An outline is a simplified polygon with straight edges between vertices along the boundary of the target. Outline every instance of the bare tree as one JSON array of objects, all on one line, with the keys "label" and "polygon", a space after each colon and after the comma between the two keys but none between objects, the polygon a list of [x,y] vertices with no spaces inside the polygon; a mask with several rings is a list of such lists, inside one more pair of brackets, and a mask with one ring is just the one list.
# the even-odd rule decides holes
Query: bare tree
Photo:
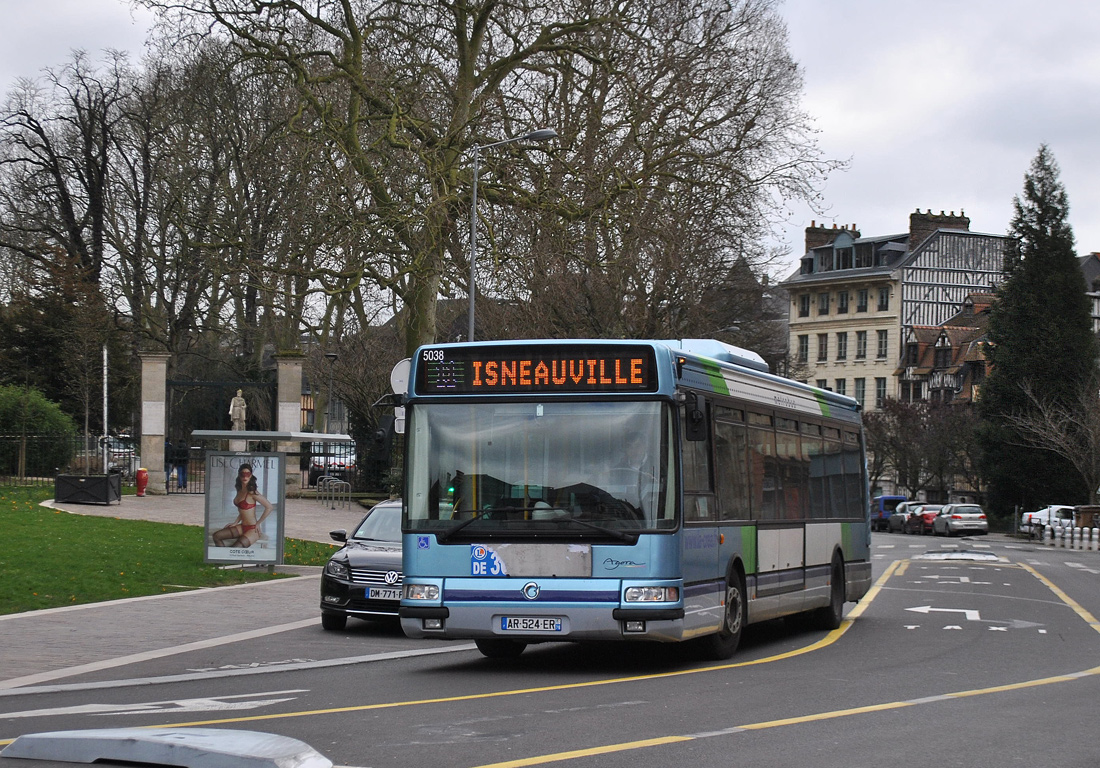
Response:
[{"label": "bare tree", "polygon": [[578,35],[598,22],[584,14],[562,15],[533,0],[512,2],[442,3],[395,0],[368,3],[357,0],[319,0],[315,3],[227,0],[167,2],[144,0],[146,5],[172,13],[179,20],[209,24],[232,39],[244,54],[282,72],[297,89],[303,110],[298,126],[338,149],[343,163],[355,174],[361,196],[347,200],[347,210],[360,218],[359,232],[374,234],[362,261],[334,270],[319,270],[309,276],[350,289],[367,279],[402,299],[407,350],[434,338],[436,301],[448,262],[447,249],[455,235],[464,150],[505,124],[509,110],[502,97],[510,84],[536,72],[540,58],[552,52],[583,49]]},{"label": "bare tree", "polygon": [[128,90],[128,70],[124,58],[114,55],[105,72],[99,74],[80,51],[58,72],[48,72],[46,89],[27,79],[10,95],[0,118],[0,174],[0,245],[33,263],[48,266],[57,263],[56,254],[64,253],[67,267],[78,269],[83,280],[97,285],[104,262],[106,196],[110,170],[109,149],[120,116],[119,107]]},{"label": "bare tree", "polygon": [[598,328],[602,335],[662,335],[677,324],[678,307],[697,305],[703,286],[733,263],[731,247],[763,232],[778,197],[809,197],[829,164],[820,162],[804,115],[797,108],[800,73],[786,52],[785,30],[771,0],[573,0],[553,7],[527,0],[450,3],[342,0],[311,2],[244,0],[141,0],[183,24],[199,22],[235,41],[244,56],[287,75],[304,105],[295,125],[338,151],[338,174],[347,189],[334,239],[355,238],[326,249],[330,261],[302,270],[330,296],[354,293],[365,281],[398,296],[407,351],[435,337],[437,298],[468,294],[468,148],[544,126],[556,127],[563,141],[546,156],[514,145],[486,157],[482,218],[490,257],[478,271],[478,284],[510,303],[551,293],[562,300],[546,307],[552,328]]},{"label": "bare tree", "polygon": [[1074,466],[1092,501],[1100,501],[1100,391],[1100,383],[1095,376],[1078,386],[1067,401],[1044,396],[1029,379],[1019,385],[1032,409],[1025,412],[1009,414],[1004,417],[1026,441],[1025,446],[1052,452]]},{"label": "bare tree", "polygon": [[726,287],[725,299],[739,299],[759,290],[774,255],[755,245],[767,231],[776,198],[808,198],[832,163],[821,160],[798,102],[801,75],[786,49],[785,29],[771,2],[639,2],[591,35],[598,60],[556,60],[556,77],[541,84],[532,103],[530,123],[555,121],[562,148],[547,167],[529,156],[507,156],[489,164],[487,206],[491,210],[494,189],[505,199],[516,200],[520,189],[561,190],[557,198],[545,193],[531,200],[528,211],[514,205],[496,212],[491,243],[497,290],[540,335],[667,337],[708,333],[737,322],[746,338],[764,330],[760,305],[723,308],[714,301],[715,288]]}]

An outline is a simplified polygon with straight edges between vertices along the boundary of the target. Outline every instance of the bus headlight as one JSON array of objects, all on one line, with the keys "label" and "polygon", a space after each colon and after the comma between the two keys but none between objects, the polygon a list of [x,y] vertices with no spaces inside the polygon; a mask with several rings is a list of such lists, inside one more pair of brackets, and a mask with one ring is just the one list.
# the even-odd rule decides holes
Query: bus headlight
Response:
[{"label": "bus headlight", "polygon": [[625,591],[625,602],[679,602],[679,587],[647,586],[637,586],[635,587],[628,587]]},{"label": "bus headlight", "polygon": [[434,601],[439,599],[439,586],[431,584],[412,584],[406,583],[404,586],[404,598],[410,600],[429,600]]}]

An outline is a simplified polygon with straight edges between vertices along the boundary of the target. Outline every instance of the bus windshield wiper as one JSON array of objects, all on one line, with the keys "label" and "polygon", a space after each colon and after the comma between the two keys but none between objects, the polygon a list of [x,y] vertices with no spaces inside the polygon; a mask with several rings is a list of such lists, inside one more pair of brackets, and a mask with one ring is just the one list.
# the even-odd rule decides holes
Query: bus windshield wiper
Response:
[{"label": "bus windshield wiper", "polygon": [[605,527],[581,519],[570,517],[549,518],[556,523],[573,523],[599,532],[627,543],[634,544],[637,540],[637,534],[632,534],[619,530]]},{"label": "bus windshield wiper", "polygon": [[439,543],[444,543],[452,536],[475,521],[495,512],[522,512],[531,511],[534,507],[514,506],[501,506],[493,508],[486,508],[475,512],[470,518],[463,520],[450,528],[443,531],[436,536]]}]

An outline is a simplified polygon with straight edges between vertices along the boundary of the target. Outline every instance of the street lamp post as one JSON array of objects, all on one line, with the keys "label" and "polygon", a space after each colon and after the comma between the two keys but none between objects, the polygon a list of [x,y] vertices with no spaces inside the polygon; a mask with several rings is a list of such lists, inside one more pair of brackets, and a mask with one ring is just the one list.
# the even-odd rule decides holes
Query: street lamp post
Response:
[{"label": "street lamp post", "polygon": [[328,352],[323,355],[328,361],[329,374],[328,391],[326,400],[325,419],[325,433],[330,433],[330,420],[333,386],[333,368],[338,355],[333,352]]},{"label": "street lamp post", "polygon": [[470,249],[469,260],[470,264],[468,312],[468,341],[473,341],[475,333],[476,258],[477,199],[480,151],[502,145],[526,140],[531,141],[546,141],[554,138],[558,135],[554,129],[540,129],[507,139],[482,145],[475,144],[472,148],[472,184],[470,226]]}]

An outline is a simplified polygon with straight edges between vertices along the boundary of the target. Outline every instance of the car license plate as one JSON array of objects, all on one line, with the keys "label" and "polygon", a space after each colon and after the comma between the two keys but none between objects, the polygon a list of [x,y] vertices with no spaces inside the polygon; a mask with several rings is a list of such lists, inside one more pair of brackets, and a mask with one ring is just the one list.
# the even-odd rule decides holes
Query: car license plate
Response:
[{"label": "car license plate", "polygon": [[544,632],[562,632],[562,619],[558,617],[501,617],[501,630],[506,632],[513,631]]},{"label": "car license plate", "polygon": [[401,588],[368,588],[366,598],[373,600],[381,600],[400,601],[401,597]]}]

